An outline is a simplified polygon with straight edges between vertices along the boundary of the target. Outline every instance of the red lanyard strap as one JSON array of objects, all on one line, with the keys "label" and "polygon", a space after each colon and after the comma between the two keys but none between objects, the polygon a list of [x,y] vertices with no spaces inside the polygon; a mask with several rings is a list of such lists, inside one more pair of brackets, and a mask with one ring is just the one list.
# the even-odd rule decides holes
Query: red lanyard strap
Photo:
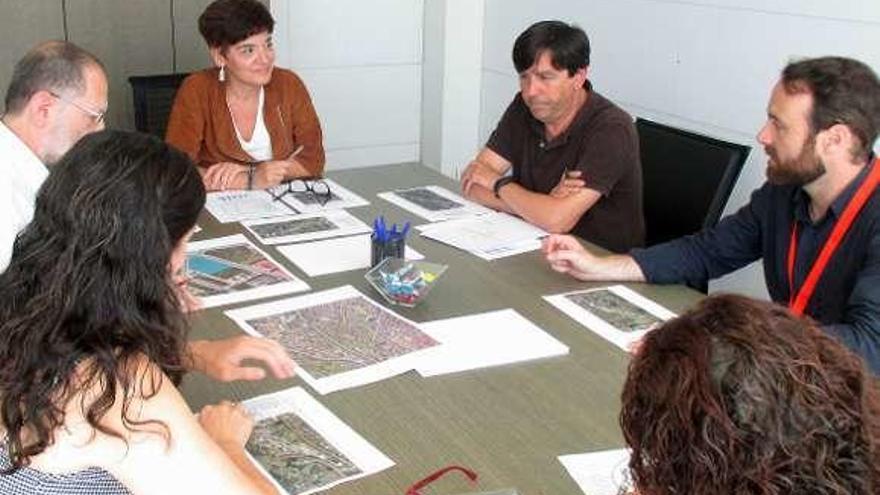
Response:
[{"label": "red lanyard strap", "polygon": [[795,295],[794,286],[794,268],[797,249],[797,221],[793,223],[789,246],[787,263],[790,291],[789,309],[797,315],[802,315],[815,290],[816,286],[828,263],[858,215],[880,182],[880,157],[874,163],[868,176],[848,203],[818,255],[801,287]]}]

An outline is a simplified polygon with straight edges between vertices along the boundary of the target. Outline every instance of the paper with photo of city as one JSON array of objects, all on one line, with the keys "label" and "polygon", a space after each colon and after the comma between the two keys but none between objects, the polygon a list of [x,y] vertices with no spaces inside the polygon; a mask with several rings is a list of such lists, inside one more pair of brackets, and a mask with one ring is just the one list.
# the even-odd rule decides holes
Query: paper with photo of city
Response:
[{"label": "paper with photo of city", "polygon": [[296,277],[252,243],[242,234],[188,243],[186,263],[189,291],[201,300],[205,308],[308,290],[309,285]]},{"label": "paper with photo of city", "polygon": [[351,286],[343,287],[224,312],[247,333],[272,339],[280,343],[297,365],[297,374],[318,392],[323,394],[379,381],[414,369],[424,355],[424,351],[438,345],[437,341],[419,329],[417,325],[374,302]]},{"label": "paper with photo of city", "polygon": [[275,484],[279,491],[293,495],[306,495],[330,488],[341,483],[376,473],[392,466],[395,463],[300,387],[296,387],[246,400],[243,404],[255,421],[254,429],[245,447],[248,453]]},{"label": "paper with photo of city", "polygon": [[330,210],[330,211],[242,222],[243,226],[253,234],[264,244],[275,244],[292,243],[359,234],[367,233],[371,231],[370,227],[365,223],[344,210]]},{"label": "paper with photo of city", "polygon": [[491,213],[490,209],[466,199],[455,193],[436,185],[430,185],[379,193],[379,197],[413,213],[431,222],[441,221],[464,217]]},{"label": "paper with photo of city", "polygon": [[665,321],[675,317],[674,313],[653,301],[622,285],[603,287],[543,297],[550,303],[584,326],[621,348],[627,351],[649,331]]}]

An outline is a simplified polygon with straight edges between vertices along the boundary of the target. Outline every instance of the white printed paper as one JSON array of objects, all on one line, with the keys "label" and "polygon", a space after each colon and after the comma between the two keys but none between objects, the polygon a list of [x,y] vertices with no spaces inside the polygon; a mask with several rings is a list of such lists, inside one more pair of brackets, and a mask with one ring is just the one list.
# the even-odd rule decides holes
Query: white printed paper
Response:
[{"label": "white printed paper", "polygon": [[253,417],[255,424],[254,429],[246,446],[247,451],[256,464],[281,492],[293,495],[305,495],[324,490],[342,483],[376,473],[393,466],[395,463],[300,387],[295,387],[286,390],[250,399],[242,403]]},{"label": "white printed paper", "polygon": [[294,209],[283,200],[275,200],[271,194],[264,190],[241,190],[237,191],[208,192],[205,207],[220,223],[226,223],[278,216],[289,215],[297,213]]},{"label": "white printed paper", "polygon": [[540,248],[540,239],[549,233],[516,217],[502,212],[494,212],[489,214],[430,224],[417,227],[421,235],[466,251],[488,260],[496,259]]},{"label": "white printed paper", "polygon": [[344,210],[328,210],[330,211],[242,222],[243,226],[253,234],[264,244],[276,244],[291,243],[335,237],[366,233],[371,231],[370,227],[365,223]]},{"label": "white printed paper", "polygon": [[[290,193],[283,195],[283,201],[287,203],[299,213],[311,213],[320,211],[356,207],[368,205],[370,203],[360,196],[330,179],[324,178],[322,181],[329,187],[330,197],[321,199],[320,195],[316,195],[309,192]],[[275,188],[276,194],[279,189]],[[277,187],[288,187],[285,185]]]},{"label": "white printed paper", "polygon": [[569,354],[569,348],[512,309],[491,312],[421,323],[421,330],[443,344],[425,352],[423,359],[417,366],[417,371],[423,376],[431,376]]},{"label": "white printed paper", "polygon": [[676,316],[673,312],[622,285],[615,285],[606,287],[573,292],[543,297],[550,303],[578,322],[619,347],[627,351],[648,332],[665,321]]},{"label": "white printed paper", "polygon": [[379,197],[426,219],[431,222],[441,221],[470,216],[490,213],[492,210],[464,198],[440,186],[430,185],[379,193]]},{"label": "white printed paper", "polygon": [[189,291],[201,300],[205,308],[284,294],[309,290],[309,285],[296,277],[243,236],[239,234],[219,238],[190,242],[187,248],[187,271]]},{"label": "white printed paper", "polygon": [[626,448],[605,451],[559,456],[559,460],[584,493],[588,495],[618,495],[623,487],[629,486],[628,467],[630,453]]},{"label": "white printed paper", "polygon": [[297,365],[297,374],[318,392],[322,394],[375,382],[412,370],[421,356],[420,352],[440,344],[420,329],[417,325],[378,304],[349,285],[338,288],[273,302],[224,312],[249,334],[270,338],[280,343]]},{"label": "white printed paper", "polygon": [[[371,257],[370,235],[358,235],[354,236],[283,246],[279,246],[278,251],[289,260],[295,264],[310,277],[366,268],[370,267]],[[409,260],[422,260],[424,256],[407,245],[405,252],[405,258]]]}]

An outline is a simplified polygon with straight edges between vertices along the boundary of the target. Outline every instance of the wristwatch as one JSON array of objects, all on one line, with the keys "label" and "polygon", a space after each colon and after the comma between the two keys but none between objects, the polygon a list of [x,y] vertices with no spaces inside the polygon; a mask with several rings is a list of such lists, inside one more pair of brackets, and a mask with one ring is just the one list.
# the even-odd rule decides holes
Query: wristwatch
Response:
[{"label": "wristwatch", "polygon": [[493,185],[493,192],[495,197],[500,199],[500,189],[504,186],[510,183],[515,182],[514,176],[505,176],[497,179]]}]

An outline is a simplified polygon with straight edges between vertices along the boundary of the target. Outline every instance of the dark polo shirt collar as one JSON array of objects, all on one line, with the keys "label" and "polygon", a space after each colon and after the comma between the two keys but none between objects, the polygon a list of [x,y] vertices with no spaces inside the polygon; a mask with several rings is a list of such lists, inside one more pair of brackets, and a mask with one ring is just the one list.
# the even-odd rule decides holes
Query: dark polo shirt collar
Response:
[{"label": "dark polo shirt collar", "polygon": [[592,90],[592,84],[586,79],[582,87],[587,92],[587,98],[578,111],[571,124],[558,136],[550,142],[545,141],[545,124],[536,118],[528,111],[528,120],[529,128],[539,139],[539,146],[546,149],[553,149],[567,144],[571,135],[583,130],[586,126],[595,109],[594,100]]}]

